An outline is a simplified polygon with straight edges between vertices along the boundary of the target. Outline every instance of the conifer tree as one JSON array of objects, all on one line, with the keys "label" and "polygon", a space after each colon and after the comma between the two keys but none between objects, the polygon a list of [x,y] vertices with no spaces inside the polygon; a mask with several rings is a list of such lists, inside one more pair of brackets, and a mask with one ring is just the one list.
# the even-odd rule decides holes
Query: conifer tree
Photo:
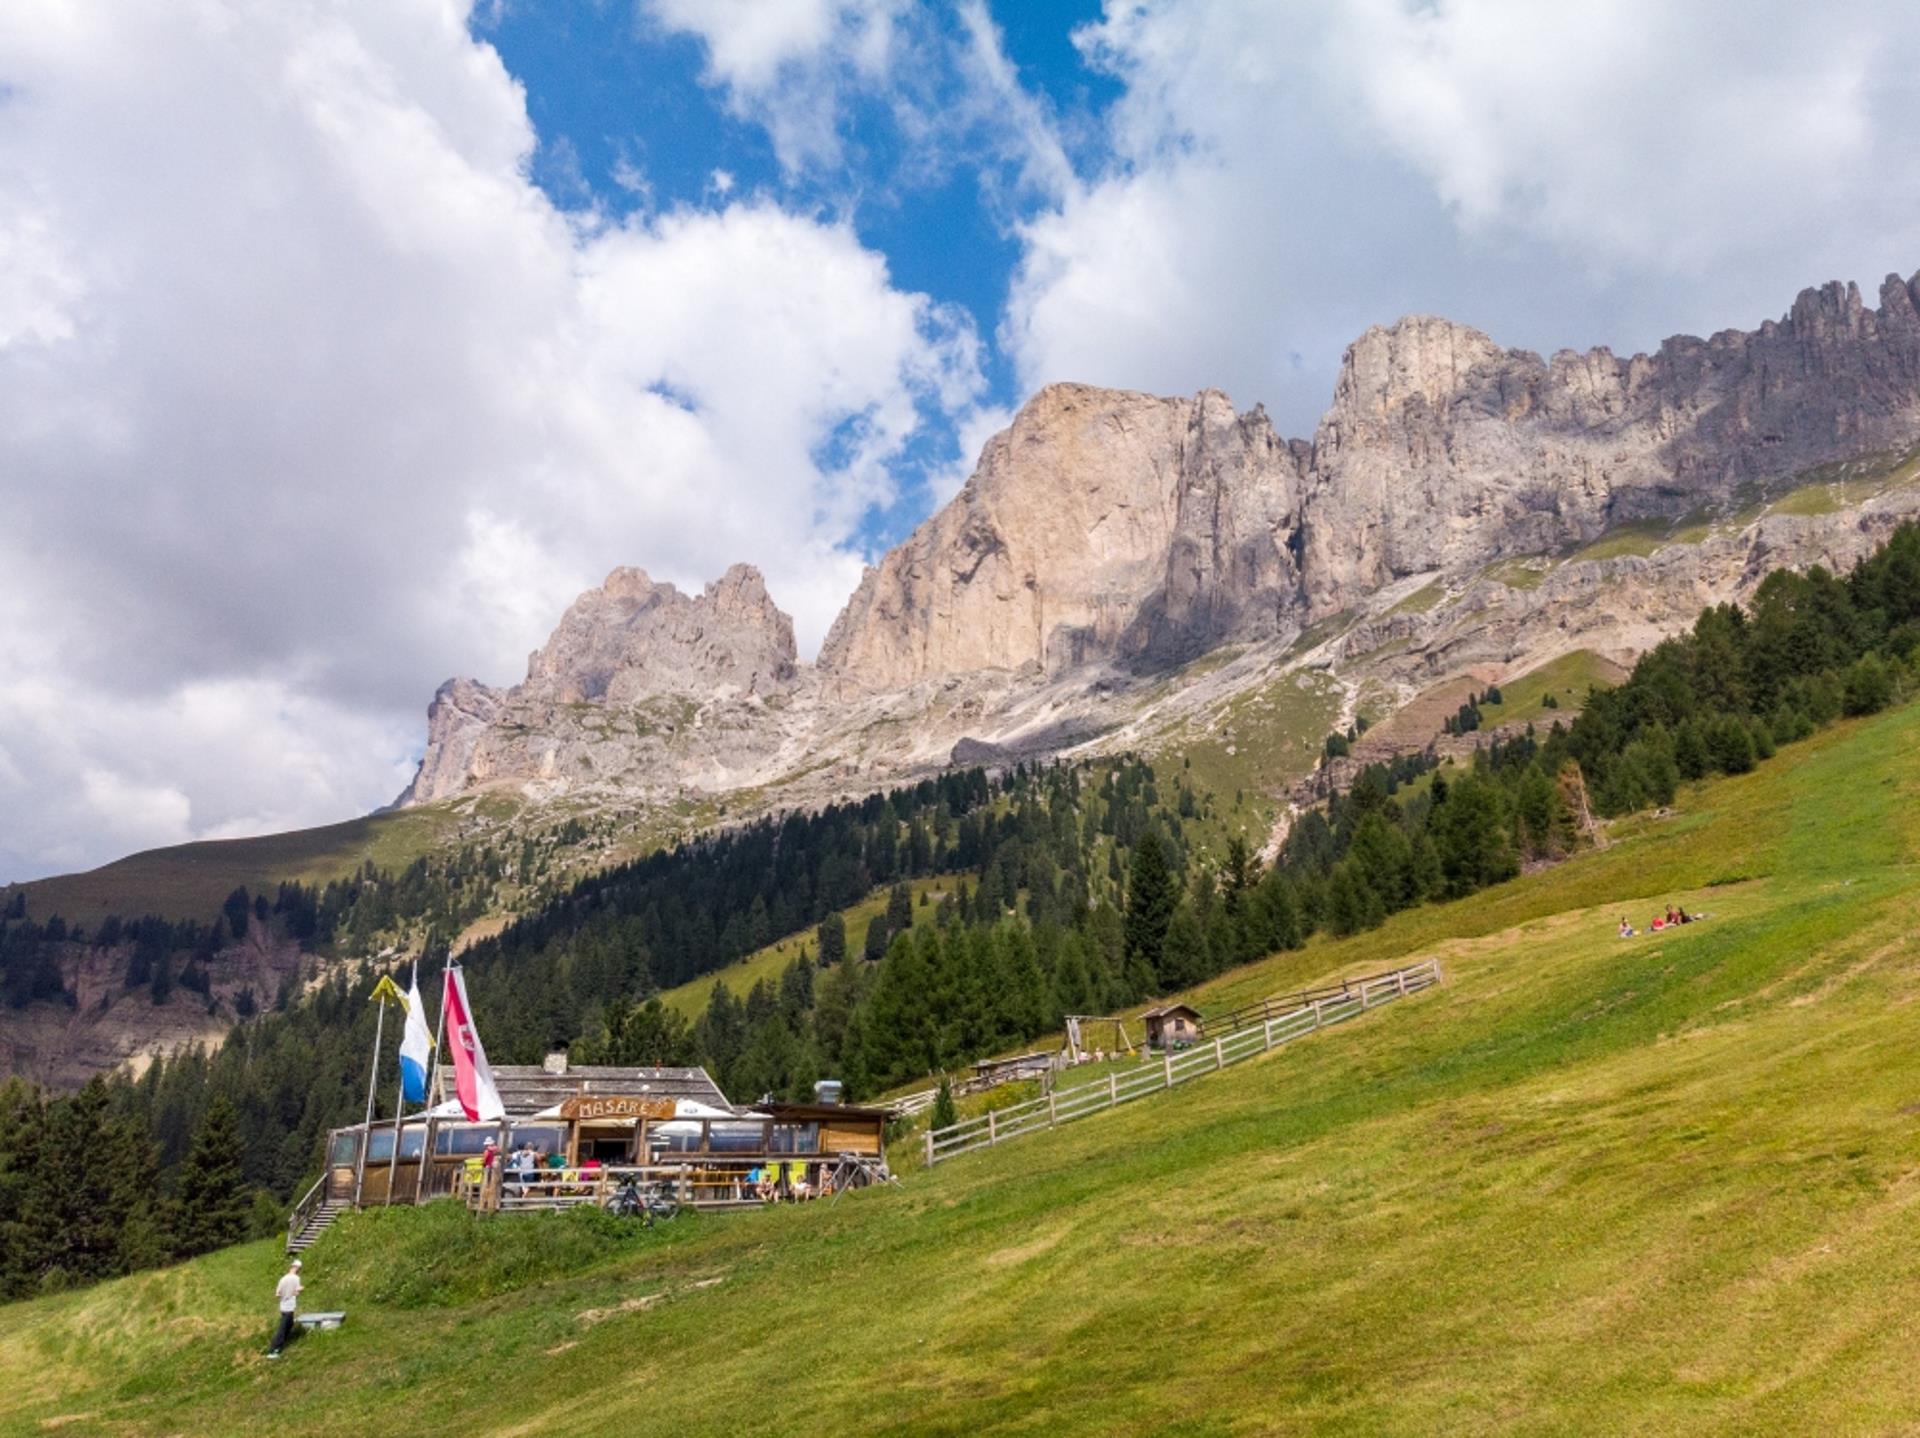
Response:
[{"label": "conifer tree", "polygon": [[1130,973],[1139,972],[1151,982],[1158,979],[1163,967],[1167,933],[1179,898],[1178,888],[1168,867],[1159,835],[1149,828],[1136,845],[1129,871],[1125,919],[1125,953]]},{"label": "conifer tree", "polygon": [[238,1241],[245,1236],[251,1199],[243,1174],[243,1146],[236,1113],[228,1098],[223,1093],[212,1099],[180,1173],[179,1208],[174,1233],[174,1250],[182,1257],[205,1253]]},{"label": "conifer tree", "polygon": [[889,934],[901,932],[911,927],[913,918],[911,891],[905,882],[893,886],[890,892],[886,915]]},{"label": "conifer tree", "polygon": [[949,1079],[943,1075],[940,1081],[930,1113],[929,1122],[930,1129],[948,1128],[959,1121]]},{"label": "conifer tree", "polygon": [[817,929],[819,956],[819,963],[822,968],[831,968],[841,963],[846,954],[846,936],[844,920],[839,912],[832,912],[822,919]]}]

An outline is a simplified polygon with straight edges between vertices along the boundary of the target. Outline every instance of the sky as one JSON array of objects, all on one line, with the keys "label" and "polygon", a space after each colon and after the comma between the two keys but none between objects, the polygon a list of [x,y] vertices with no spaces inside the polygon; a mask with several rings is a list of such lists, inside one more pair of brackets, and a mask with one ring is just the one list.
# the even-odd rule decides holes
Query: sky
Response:
[{"label": "sky", "polygon": [[1920,270],[1920,8],[1894,0],[1559,0],[538,0],[14,0],[0,9],[0,882],[90,866],[143,847],[331,822],[389,802],[412,773],[434,687],[454,673],[511,684],[572,597],[624,563],[695,590],[737,560],[758,565],[810,654],[867,563],[958,489],[983,443],[1040,384],[1065,379],[1176,394],[1212,386],[1310,436],[1350,340],[1405,313],[1440,313],[1537,352],[1605,344],[1622,353],[1781,315],[1804,285]]}]

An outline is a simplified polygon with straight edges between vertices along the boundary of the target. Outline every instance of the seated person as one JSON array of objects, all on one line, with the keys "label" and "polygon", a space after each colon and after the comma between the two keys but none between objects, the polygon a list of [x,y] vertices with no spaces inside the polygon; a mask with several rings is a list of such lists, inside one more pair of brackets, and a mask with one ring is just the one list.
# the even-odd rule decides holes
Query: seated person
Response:
[{"label": "seated person", "polygon": [[797,1201],[808,1199],[812,1196],[806,1177],[806,1166],[803,1162],[795,1161],[788,1165],[788,1184],[793,1198]]},{"label": "seated person", "polygon": [[1663,919],[1657,912],[1650,923],[1650,930],[1656,932],[1660,931],[1663,927]]},{"label": "seated person", "polygon": [[1692,919],[1682,905],[1678,910],[1677,922],[1684,924],[1692,922]]},{"label": "seated person", "polygon": [[1631,925],[1628,920],[1623,917],[1619,924],[1618,937],[1634,937],[1636,932]]},{"label": "seated person", "polygon": [[1665,915],[1665,924],[1670,927],[1680,922],[1675,909],[1672,905],[1669,905]]},{"label": "seated person", "polygon": [[565,1166],[565,1157],[558,1150],[545,1156],[545,1167],[551,1170],[562,1170]]}]

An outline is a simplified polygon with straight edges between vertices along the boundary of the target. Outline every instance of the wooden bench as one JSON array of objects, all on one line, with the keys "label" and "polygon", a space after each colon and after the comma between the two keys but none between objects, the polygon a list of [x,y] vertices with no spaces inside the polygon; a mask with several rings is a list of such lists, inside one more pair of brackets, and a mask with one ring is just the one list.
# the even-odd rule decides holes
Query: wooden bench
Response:
[{"label": "wooden bench", "polygon": [[317,1330],[333,1330],[341,1327],[346,1316],[344,1310],[330,1312],[313,1312],[296,1314],[294,1322],[297,1328],[305,1332],[311,1332]]}]

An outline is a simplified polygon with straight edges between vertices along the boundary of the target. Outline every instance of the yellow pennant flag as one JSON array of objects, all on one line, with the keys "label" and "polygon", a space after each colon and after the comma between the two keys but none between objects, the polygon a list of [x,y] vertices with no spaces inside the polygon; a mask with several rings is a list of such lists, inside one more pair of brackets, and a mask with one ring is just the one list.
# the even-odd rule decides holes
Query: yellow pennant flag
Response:
[{"label": "yellow pennant flag", "polygon": [[390,975],[383,975],[370,996],[370,1001],[376,1002],[386,999],[390,999],[401,1007],[404,1013],[407,1009],[406,995],[397,987]]}]

